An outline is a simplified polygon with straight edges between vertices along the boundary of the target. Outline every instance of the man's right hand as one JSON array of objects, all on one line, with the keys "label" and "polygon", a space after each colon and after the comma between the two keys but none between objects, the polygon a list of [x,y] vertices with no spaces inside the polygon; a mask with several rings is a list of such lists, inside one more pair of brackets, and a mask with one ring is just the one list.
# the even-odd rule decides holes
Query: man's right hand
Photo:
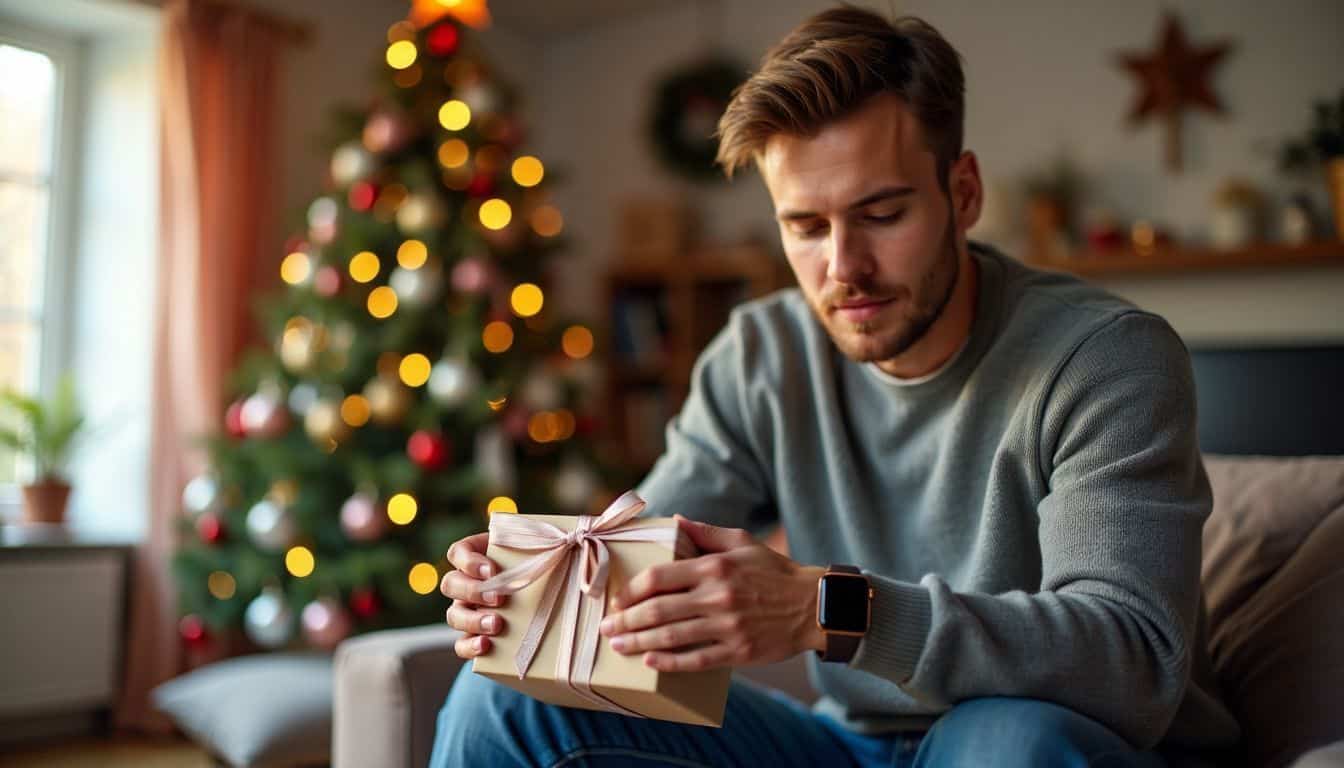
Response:
[{"label": "man's right hand", "polygon": [[501,569],[485,556],[489,533],[483,532],[459,540],[450,546],[446,556],[455,569],[443,576],[440,587],[442,593],[454,601],[447,611],[446,618],[448,625],[466,633],[455,642],[455,651],[462,659],[470,659],[488,652],[491,646],[490,635],[497,635],[504,627],[503,617],[491,611],[481,610],[483,606],[500,607],[507,598],[493,593],[481,594],[480,585],[485,579],[498,574]]}]

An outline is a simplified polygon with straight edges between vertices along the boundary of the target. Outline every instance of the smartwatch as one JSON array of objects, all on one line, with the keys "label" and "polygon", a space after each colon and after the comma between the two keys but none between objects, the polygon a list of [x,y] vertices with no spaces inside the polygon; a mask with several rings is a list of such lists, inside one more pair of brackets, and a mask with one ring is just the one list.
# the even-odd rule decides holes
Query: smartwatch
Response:
[{"label": "smartwatch", "polygon": [[871,618],[871,601],[875,593],[868,578],[855,566],[831,564],[818,581],[817,622],[826,639],[825,651],[816,651],[822,661],[847,663],[854,657],[861,641],[868,629]]}]

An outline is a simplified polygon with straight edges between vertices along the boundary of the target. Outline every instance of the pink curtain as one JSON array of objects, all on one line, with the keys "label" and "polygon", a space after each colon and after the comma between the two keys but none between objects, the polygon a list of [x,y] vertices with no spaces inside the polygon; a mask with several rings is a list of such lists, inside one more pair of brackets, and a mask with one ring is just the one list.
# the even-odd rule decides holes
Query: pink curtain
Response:
[{"label": "pink curtain", "polygon": [[272,151],[276,122],[277,65],[285,35],[269,20],[238,6],[211,0],[169,0],[164,5],[159,74],[160,96],[160,220],[153,384],[154,410],[151,443],[151,507],[147,538],[135,556],[123,692],[114,716],[117,727],[163,732],[169,723],[149,706],[149,690],[183,670],[184,660],[177,632],[176,596],[168,571],[185,482],[205,468],[204,457],[194,444],[194,437],[219,430],[226,397],[226,379],[252,335],[251,302],[257,291],[274,283],[277,243],[270,243],[275,175]]}]

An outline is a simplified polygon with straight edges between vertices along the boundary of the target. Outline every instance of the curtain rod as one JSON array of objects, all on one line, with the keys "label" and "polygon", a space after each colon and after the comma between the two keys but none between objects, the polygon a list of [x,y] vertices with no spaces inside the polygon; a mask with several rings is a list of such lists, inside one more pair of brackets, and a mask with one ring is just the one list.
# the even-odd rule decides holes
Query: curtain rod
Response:
[{"label": "curtain rod", "polygon": [[[301,46],[307,45],[314,38],[313,25],[307,22],[297,20],[235,0],[197,0],[209,4],[234,9],[258,19],[279,32],[290,43]],[[166,5],[166,0],[126,0],[135,4],[161,9]]]}]

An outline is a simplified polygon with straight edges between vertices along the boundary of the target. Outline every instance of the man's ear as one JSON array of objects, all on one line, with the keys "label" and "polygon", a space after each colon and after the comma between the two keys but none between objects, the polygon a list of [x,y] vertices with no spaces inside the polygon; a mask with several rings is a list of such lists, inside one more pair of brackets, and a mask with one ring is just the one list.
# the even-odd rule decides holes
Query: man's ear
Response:
[{"label": "man's ear", "polygon": [[967,150],[963,152],[949,170],[949,188],[952,204],[955,210],[957,227],[963,234],[975,225],[981,213],[983,202],[984,190],[976,156],[972,151]]}]

